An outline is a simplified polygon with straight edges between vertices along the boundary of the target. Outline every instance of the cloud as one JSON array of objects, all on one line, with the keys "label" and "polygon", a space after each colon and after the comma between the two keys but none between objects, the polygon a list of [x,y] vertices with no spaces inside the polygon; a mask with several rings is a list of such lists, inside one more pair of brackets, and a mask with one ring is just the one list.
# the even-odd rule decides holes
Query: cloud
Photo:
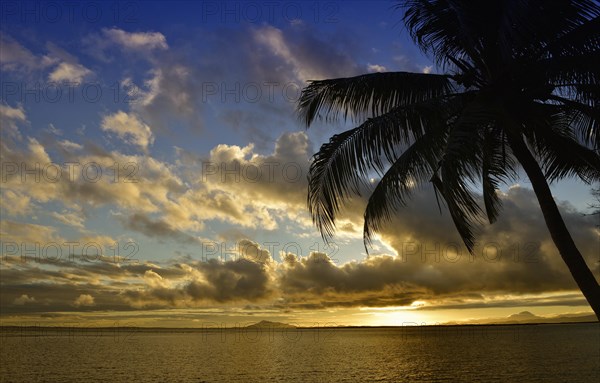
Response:
[{"label": "cloud", "polygon": [[2,190],[0,201],[0,207],[4,209],[11,216],[22,216],[27,215],[32,211],[31,201],[30,197],[21,193],[10,190]]},{"label": "cloud", "polygon": [[30,297],[26,294],[24,294],[17,298],[16,297],[13,303],[20,306],[24,305],[28,303],[32,303],[36,301],[34,297]]},{"label": "cloud", "polygon": [[196,243],[197,244],[201,242],[200,239],[178,230],[164,220],[159,219],[153,220],[144,214],[136,213],[129,217],[125,223],[125,227],[132,230],[140,232],[152,238],[166,238],[190,244]]},{"label": "cloud", "polygon": [[[204,303],[222,304],[232,302],[264,302],[274,295],[273,266],[269,252],[250,240],[243,240],[235,251],[239,255],[230,260],[210,259],[203,261],[189,260],[185,263],[171,262],[160,264],[145,261],[141,263],[115,263],[111,257],[101,257],[91,262],[82,256],[28,258],[24,260],[14,256],[5,256],[2,264],[3,282],[7,283],[0,292],[0,299],[3,303],[3,312],[36,311],[71,311],[94,305],[97,310],[130,309],[168,307],[196,307]],[[19,301],[15,302],[13,297],[24,294],[39,297],[38,302],[53,304],[23,309]],[[264,262],[256,262],[256,258],[262,258]],[[73,296],[73,291],[77,291],[78,295]]]},{"label": "cloud", "polygon": [[167,41],[164,35],[159,32],[128,32],[114,27],[112,28],[103,28],[102,33],[104,37],[111,41],[111,42],[129,50],[138,50],[143,51],[156,49],[163,50],[168,49]]},{"label": "cloud", "polygon": [[79,84],[93,76],[94,72],[82,65],[75,56],[53,43],[47,43],[46,46],[48,53],[44,58],[49,63],[48,66],[54,66],[48,76],[48,80],[52,82],[62,82],[64,81]]},{"label": "cloud", "polygon": [[[152,68],[133,74],[126,70],[120,85],[136,98],[130,109],[152,127],[155,133],[168,131],[170,136],[178,133],[173,126],[185,126],[195,133],[204,130],[213,113],[238,133],[255,141],[262,136],[261,142],[255,142],[262,149],[274,139],[272,127],[288,120],[295,107],[295,100],[307,79],[347,76],[360,73],[361,69],[354,59],[344,52],[354,52],[354,41],[351,37],[329,36],[325,37],[303,26],[296,25],[282,29],[266,26],[218,31],[200,30],[197,36],[202,36],[202,40],[168,47],[164,36],[155,32],[130,33],[117,29],[105,29],[102,33],[85,37],[84,43],[91,54],[105,61],[115,61],[113,56],[127,52],[126,44]],[[118,52],[110,52],[109,47],[122,47]],[[258,87],[261,96],[253,98]],[[198,45],[202,46],[201,50],[196,49]]]},{"label": "cloud", "polygon": [[[466,304],[462,297],[476,290],[481,296],[514,293],[540,294],[549,291],[572,290],[576,287],[549,237],[532,190],[514,186],[500,195],[505,210],[496,224],[482,228],[474,256],[469,255],[463,247],[447,213],[439,215],[432,191],[428,189],[416,190],[412,203],[398,211],[398,217],[381,231],[379,243],[388,251],[354,264],[307,263],[308,259],[300,259],[294,267],[285,264],[284,271],[270,279],[279,282],[269,291],[284,291],[287,304],[294,306],[300,302],[325,306],[346,305],[383,305],[400,304],[412,300],[425,300],[439,305],[453,297],[462,304]],[[22,201],[20,206],[49,202],[62,202],[65,208],[49,214],[56,219],[80,229],[84,226],[77,206],[115,205],[123,212],[121,218],[115,217],[125,228],[158,240],[198,244],[203,240],[200,233],[212,219],[242,227],[273,231],[278,228],[313,228],[305,210],[306,177],[312,146],[305,132],[288,132],[279,137],[270,154],[259,154],[252,145],[216,145],[207,156],[188,156],[179,149],[174,164],[159,161],[149,156],[129,156],[87,145],[70,158],[82,164],[95,162],[106,168],[118,164],[136,164],[135,181],[115,183],[108,176],[94,183],[85,181],[78,172],[73,180],[65,176],[55,183],[37,182],[30,176],[24,183],[20,176],[8,177],[3,191],[11,201]],[[574,237],[595,273],[600,272],[593,246],[598,236],[591,217],[583,217],[571,207],[561,203],[561,209]],[[63,162],[53,157],[36,139],[28,139],[24,151],[3,146],[2,160],[18,163],[25,162],[30,169],[36,163]],[[27,224],[7,220],[2,222],[2,235],[17,241],[36,241],[29,232],[46,241],[61,239],[57,229],[47,226]],[[354,237],[360,234],[364,201],[356,198],[356,204],[340,222],[342,233]],[[260,259],[267,254],[248,243]],[[176,294],[183,294],[183,300],[190,299],[180,288]],[[185,171],[175,168],[185,162]]]},{"label": "cloud", "polygon": [[7,243],[10,242],[18,244],[34,244],[63,243],[65,240],[57,233],[57,229],[54,227],[42,225],[20,222],[4,219],[0,220],[0,232],[3,242]]},{"label": "cloud", "polygon": [[278,220],[290,217],[300,223],[304,223],[307,219],[304,207],[304,192],[310,147],[310,143],[304,132],[284,133],[277,141],[272,153],[268,155],[262,155],[255,152],[252,144],[242,147],[234,145],[218,145],[204,158],[193,156],[181,149],[176,151],[177,157],[176,163],[182,171],[184,186],[170,189],[169,198],[161,198],[157,203],[157,208],[151,211],[156,215],[151,219],[146,215],[130,215],[126,227],[153,237],[177,239],[192,243],[192,239],[187,237],[187,231],[197,232],[204,229],[206,221],[216,220],[246,227],[274,230],[278,227]]},{"label": "cloud", "polygon": [[283,217],[295,220],[299,223],[305,222],[305,201],[306,179],[309,163],[309,154],[312,150],[310,141],[304,132],[291,132],[280,135],[271,154],[263,155],[256,153],[252,144],[242,147],[235,145],[218,145],[211,150],[209,156],[197,160],[195,167],[198,177],[192,188],[178,199],[178,203],[186,211],[172,210],[181,215],[189,215],[193,212],[203,212],[197,217],[206,219],[215,218],[246,227],[257,227],[267,230],[275,230],[278,226],[278,220]]},{"label": "cloud", "polygon": [[271,294],[270,278],[268,271],[268,266],[264,263],[259,263],[241,259],[233,261],[222,262],[212,259],[198,265],[198,270],[204,278],[202,279],[194,280],[185,287],[185,291],[193,300],[212,300],[218,302],[225,302],[245,300],[248,301],[258,301],[267,297]]},{"label": "cloud", "polygon": [[46,129],[43,130],[46,131],[52,134],[57,136],[61,136],[63,135],[63,131],[55,127],[54,124],[50,123]]},{"label": "cloud", "polygon": [[118,28],[114,27],[112,28],[103,28],[100,33],[93,33],[83,37],[82,40],[84,51],[96,59],[105,63],[114,62],[116,55],[121,54],[138,56],[146,60],[153,60],[155,51],[163,54],[169,48],[165,36],[158,32],[128,32]]},{"label": "cloud", "polygon": [[80,64],[75,64],[64,62],[58,65],[49,75],[49,81],[59,82],[68,81],[68,82],[81,83],[85,79],[90,76],[93,72]]},{"label": "cloud", "polygon": [[152,270],[146,270],[144,274],[144,279],[149,287],[152,288],[164,288],[168,287],[168,281],[159,274]]},{"label": "cloud", "polygon": [[252,261],[256,263],[269,263],[273,261],[269,250],[261,248],[259,244],[253,241],[244,238],[238,242],[238,246],[239,256],[244,259]]},{"label": "cloud", "polygon": [[[465,252],[447,214],[440,217],[429,189],[417,190],[412,204],[398,212],[398,217],[380,233],[380,241],[388,251],[362,260],[339,265],[317,251],[304,258],[293,254],[283,254],[284,262],[275,262],[268,251],[249,238],[240,239],[239,260],[182,261],[159,265],[144,264],[138,267],[110,266],[106,263],[51,266],[25,265],[13,266],[7,271],[5,301],[10,306],[16,296],[35,296],[38,302],[54,302],[52,309],[73,310],[74,302],[92,297],[96,309],[134,309],[153,307],[194,307],[243,301],[286,308],[382,306],[408,305],[417,300],[426,302],[428,307],[483,305],[493,296],[497,304],[526,300],[522,296],[577,290],[548,236],[531,190],[514,187],[501,195],[505,209],[496,225],[482,229],[475,258]],[[277,138],[275,144],[261,151],[253,143],[215,145],[206,156],[194,155],[178,149],[172,163],[145,155],[129,155],[105,149],[89,142],[84,144],[66,140],[46,141],[27,137],[22,147],[2,144],[2,160],[26,164],[31,169],[35,164],[64,163],[66,159],[82,164],[94,162],[106,168],[119,164],[135,163],[134,182],[113,182],[110,175],[96,182],[88,182],[76,171],[74,180],[64,176],[56,183],[36,182],[30,176],[24,183],[19,175],[8,178],[3,192],[15,216],[35,203],[61,203],[65,206],[48,215],[82,230],[84,222],[76,206],[115,205],[122,215],[117,219],[128,229],[157,239],[194,244],[201,243],[198,234],[212,220],[229,223],[239,227],[274,230],[287,224],[310,227],[305,213],[306,177],[313,149],[306,132],[286,132]],[[193,105],[197,84],[190,83],[196,72],[185,65],[168,67],[167,60],[152,70],[139,109],[107,115],[102,121],[102,129],[142,149],[152,145],[154,136],[142,113],[162,106],[174,113],[180,107],[185,115]],[[314,63],[296,74],[319,73],[321,63],[290,47],[301,45],[302,39],[270,30],[262,43],[268,49],[261,54],[279,64],[300,67],[305,61]],[[21,241],[62,240],[56,228],[12,221],[2,221],[2,237]],[[593,223],[565,204],[561,205],[565,218],[592,267],[594,263],[592,245],[597,237]],[[340,230],[351,235],[359,234],[364,200],[358,199],[356,207],[340,223]],[[5,114],[18,123],[24,123],[25,115],[21,108],[9,108]],[[552,304],[580,304],[582,300],[562,298]]]},{"label": "cloud", "polygon": [[376,64],[368,64],[367,66],[367,70],[372,73],[375,72],[386,72],[387,70],[387,68],[385,66]]},{"label": "cloud", "polygon": [[3,120],[3,128],[4,124],[8,124],[18,122],[27,122],[26,116],[24,110],[22,106],[18,106],[17,108],[13,108],[9,106],[4,104],[0,104],[0,116]]},{"label": "cloud", "polygon": [[89,78],[94,74],[91,70],[79,63],[77,58],[59,47],[55,44],[51,43],[46,44],[46,54],[35,54],[15,40],[11,37],[3,34],[0,38],[0,44],[2,47],[0,54],[0,68],[4,70],[19,73],[27,76],[51,68],[47,79],[52,82],[61,82],[66,81],[76,83],[80,83]]},{"label": "cloud", "polygon": [[[285,290],[289,305],[316,300],[310,304],[333,305],[387,305],[415,300],[428,300],[438,304],[474,291],[489,295],[511,292],[538,294],[550,291],[572,290],[577,288],[549,238],[532,190],[514,186],[501,196],[505,209],[497,223],[483,228],[479,236],[475,256],[470,256],[463,247],[448,214],[439,215],[431,189],[418,190],[410,204],[398,212],[398,217],[381,231],[379,245],[388,252],[355,264],[303,264],[304,259],[281,275],[280,284],[271,290]],[[185,170],[175,171],[175,165],[158,161],[149,156],[129,156],[87,147],[73,158],[82,163],[96,162],[105,168],[118,164],[136,163],[135,182],[114,184],[108,176],[94,183],[85,182],[78,173],[73,181],[66,177],[55,183],[35,183],[33,176],[23,183],[20,177],[9,177],[4,192],[23,206],[59,200],[66,207],[49,214],[59,221],[81,229],[84,221],[77,206],[115,205],[122,211],[122,216],[114,218],[126,228],[160,241],[171,241],[194,245],[203,243],[207,234],[200,234],[211,220],[229,223],[240,227],[264,230],[313,228],[305,209],[306,176],[312,147],[305,132],[289,132],[280,136],[270,154],[258,154],[252,146],[218,145],[205,157],[189,157],[180,150],[174,162],[186,160]],[[598,237],[592,221],[565,204],[560,204],[564,217],[582,251],[595,273],[600,272],[593,246]],[[26,164],[56,162],[39,142],[31,138],[25,151],[3,150],[3,160]],[[61,239],[56,229],[48,226],[31,227],[12,221],[3,222],[3,237],[34,241],[26,232],[35,232],[49,240]],[[356,199],[356,204],[340,223],[341,233],[349,238],[361,236],[363,201]],[[250,245],[258,259],[267,254]],[[328,296],[318,303],[316,293]],[[370,287],[364,281],[379,281]],[[349,254],[351,258],[362,258],[360,254]],[[308,291],[314,292],[307,297],[301,296]]]},{"label": "cloud", "polygon": [[0,103],[0,124],[2,128],[2,135],[6,135],[14,139],[20,139],[21,137],[18,126],[19,124],[23,124],[28,122],[24,109],[21,105],[15,108],[9,106],[2,103]]},{"label": "cloud", "polygon": [[73,303],[73,305],[77,307],[86,306],[93,306],[95,305],[94,298],[92,295],[88,294],[82,294],[77,297]]},{"label": "cloud", "polygon": [[130,144],[139,146],[142,150],[147,150],[149,145],[152,145],[154,141],[154,137],[149,126],[144,123],[138,116],[120,111],[119,112],[106,116],[102,119],[101,128],[104,131],[114,133],[125,142]]},{"label": "cloud", "polygon": [[44,62],[34,55],[30,50],[26,48],[10,36],[3,33],[0,36],[0,45],[2,49],[0,49],[0,69],[4,71],[23,71],[28,72],[40,69],[44,66]]},{"label": "cloud", "polygon": [[[25,148],[21,145],[10,147],[4,142],[0,142],[0,156],[3,163],[17,164],[16,169],[3,173],[3,189],[28,198],[33,202],[45,203],[50,201],[59,202],[69,209],[75,209],[79,206],[95,207],[112,204],[121,208],[143,212],[156,212],[163,206],[173,204],[168,195],[180,195],[186,190],[180,178],[174,173],[169,164],[157,160],[149,156],[124,155],[118,152],[109,152],[90,143],[81,146],[76,143],[67,143],[66,148],[62,141],[54,141],[58,151],[53,150],[49,151],[37,139],[27,138]],[[90,164],[94,164],[94,169],[100,168],[103,175],[91,181],[83,169]],[[23,177],[20,170],[25,168],[38,170]],[[119,171],[115,173],[114,165],[119,165]],[[65,163],[73,164],[67,167]]]},{"label": "cloud", "polygon": [[[381,234],[383,240],[399,254],[411,257],[444,257],[444,252],[449,252],[447,258],[451,257],[452,249],[459,245],[461,250],[461,257],[455,264],[465,264],[464,268],[452,271],[450,262],[441,263],[437,269],[449,275],[439,280],[448,282],[447,288],[456,288],[460,274],[467,271],[472,282],[479,280],[479,284],[488,288],[495,286],[500,289],[504,288],[525,291],[540,291],[546,289],[576,288],[576,287],[550,237],[534,193],[529,189],[515,185],[504,192],[498,192],[504,207],[496,224],[482,226],[476,238],[477,243],[473,262],[466,252],[446,211],[441,215],[435,212],[436,208],[430,189],[426,189],[415,195],[408,205],[398,211],[398,218],[387,224]],[[597,255],[594,245],[597,241],[597,233],[591,218],[583,215],[567,203],[558,201],[561,213],[575,241],[594,273],[600,272]]]},{"label": "cloud", "polygon": [[182,63],[180,58],[174,54],[161,56],[154,68],[149,71],[146,79],[142,85],[134,85],[129,78],[124,80],[124,86],[135,89],[135,101],[132,105],[132,109],[155,127],[164,131],[172,125],[173,120],[178,120],[184,122],[191,128],[196,131],[201,129],[203,104],[207,100],[203,99],[203,88],[207,83],[214,84],[214,80],[206,79],[204,83],[200,81],[204,76]]},{"label": "cloud", "polygon": [[[17,257],[6,257],[3,266],[2,302],[6,302],[8,312],[49,310],[15,304],[14,297],[25,294],[42,303],[51,298],[56,302],[52,309],[68,311],[76,297],[94,292],[95,308],[99,310],[198,307],[246,302],[284,310],[320,309],[334,307],[372,307],[411,306],[417,301],[422,302],[417,310],[495,307],[585,306],[585,301],[555,249],[549,241],[539,209],[532,202],[535,198],[532,190],[514,187],[501,195],[504,205],[504,213],[495,225],[484,228],[475,255],[467,254],[454,232],[449,216],[439,214],[424,193],[415,196],[413,210],[407,207],[381,235],[381,240],[397,254],[379,254],[338,265],[324,253],[312,252],[306,258],[293,253],[281,254],[281,262],[275,261],[269,251],[250,238],[241,238],[234,249],[225,249],[233,256],[226,258],[208,256],[201,260],[186,258],[161,263],[117,264],[104,260],[95,263],[42,258],[30,263],[19,262]],[[593,221],[561,202],[562,213],[576,241],[592,267],[595,261],[594,239],[598,237]],[[163,221],[137,215],[132,225],[137,225],[136,230],[155,236],[171,237],[184,242],[187,236]],[[22,233],[33,231],[41,233],[41,228],[23,228]],[[73,298],[73,288],[80,294]]]},{"label": "cloud", "polygon": [[71,226],[77,228],[83,229],[85,220],[83,216],[80,211],[72,211],[64,210],[60,213],[56,212],[51,212],[50,215],[58,221],[66,225]]},{"label": "cloud", "polygon": [[[252,35],[256,43],[267,48],[272,55],[281,60],[281,64],[271,62],[270,68],[286,73],[294,73],[295,78],[287,78],[288,81],[298,81],[302,85],[308,80],[315,80],[334,77],[344,77],[358,74],[359,69],[355,62],[344,52],[351,51],[338,49],[330,42],[317,37],[313,32],[302,29],[298,31],[293,29],[285,31],[272,26],[262,26],[252,30]],[[337,64],[332,67],[331,62],[335,62]]]},{"label": "cloud", "polygon": [[101,34],[92,34],[83,39],[86,52],[99,60],[106,62],[114,62],[117,55],[132,55],[143,60],[142,68],[151,68],[136,71],[142,75],[133,75],[125,68],[125,74],[120,81],[120,86],[129,97],[130,111],[151,126],[154,130],[172,133],[175,122],[179,122],[196,132],[202,128],[203,115],[202,111],[206,102],[203,98],[204,84],[215,80],[203,65],[205,58],[190,58],[190,51],[186,47],[170,50],[164,35],[158,32],[127,32],[117,28],[104,29]]},{"label": "cloud", "polygon": [[221,144],[212,149],[208,158],[202,162],[203,170],[202,175],[209,188],[217,188],[245,196],[247,200],[258,201],[269,201],[265,207],[280,207],[297,210],[305,207],[306,176],[309,168],[309,159],[312,153],[312,144],[305,132],[288,132],[283,134],[276,140],[272,154],[264,155],[255,153],[253,144],[243,147]]},{"label": "cloud", "polygon": [[83,149],[83,145],[77,143],[69,140],[62,140],[58,142],[61,147],[65,150],[70,152],[71,151],[76,151],[81,150]]}]

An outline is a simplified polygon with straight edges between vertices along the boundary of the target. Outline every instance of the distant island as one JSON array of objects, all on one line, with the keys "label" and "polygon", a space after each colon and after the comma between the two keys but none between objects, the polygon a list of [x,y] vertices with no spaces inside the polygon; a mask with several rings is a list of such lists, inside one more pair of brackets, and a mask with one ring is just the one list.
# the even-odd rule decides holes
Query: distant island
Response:
[{"label": "distant island", "polygon": [[246,326],[246,328],[262,328],[260,329],[267,328],[283,328],[287,329],[296,328],[296,326],[280,322],[275,322],[263,320],[262,321]]},{"label": "distant island", "polygon": [[26,332],[41,333],[47,332],[92,333],[96,331],[123,332],[186,332],[209,331],[221,331],[225,330],[238,331],[245,329],[263,329],[267,330],[278,329],[287,329],[306,330],[327,328],[332,329],[380,329],[412,327],[450,327],[497,326],[562,324],[599,323],[594,314],[582,313],[563,314],[550,317],[542,317],[527,311],[523,311],[505,317],[481,319],[476,320],[428,323],[406,322],[396,325],[342,325],[326,324],[302,325],[296,326],[285,323],[265,320],[245,326],[239,322],[232,326],[223,325],[219,326],[187,327],[150,327],[130,325],[118,326],[89,326],[81,325],[77,326],[43,325],[8,325],[0,324],[0,333],[4,334],[17,333],[22,335]]},{"label": "distant island", "polygon": [[598,322],[594,314],[581,313],[575,314],[562,314],[551,317],[544,317],[536,315],[528,311],[524,311],[502,318],[492,318],[458,322],[448,322],[443,324],[448,325],[496,325],[541,324],[581,323]]}]

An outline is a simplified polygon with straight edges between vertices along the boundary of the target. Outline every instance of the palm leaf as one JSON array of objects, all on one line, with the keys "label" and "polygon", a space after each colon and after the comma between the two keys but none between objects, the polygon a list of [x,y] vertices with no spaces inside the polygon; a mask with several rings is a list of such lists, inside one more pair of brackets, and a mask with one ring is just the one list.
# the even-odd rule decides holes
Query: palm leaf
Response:
[{"label": "palm leaf", "polygon": [[491,128],[485,135],[482,152],[482,185],[483,199],[487,217],[490,224],[495,222],[499,213],[501,206],[501,202],[498,196],[497,192],[500,183],[507,183],[516,178],[516,173],[515,160],[510,152],[507,153],[507,146],[503,135],[500,129],[496,128]]},{"label": "palm leaf", "polygon": [[436,191],[443,199],[446,203],[451,217],[460,236],[469,251],[473,252],[475,244],[475,237],[473,233],[474,223],[480,215],[481,212],[471,192],[464,183],[457,182],[448,183],[444,181],[436,174],[430,179]]},{"label": "palm leaf", "polygon": [[400,146],[409,144],[413,140],[423,135],[435,121],[446,121],[450,103],[424,102],[395,109],[381,116],[369,119],[358,127],[333,136],[328,143],[324,144],[313,158],[309,172],[308,206],[314,222],[320,230],[325,240],[331,238],[335,229],[335,218],[340,209],[340,205],[353,194],[360,194],[360,190],[366,186],[366,181],[369,177],[369,171],[375,171],[382,174],[386,164],[396,160]]},{"label": "palm leaf", "polygon": [[324,117],[329,121],[337,119],[341,113],[346,119],[349,115],[352,119],[363,120],[368,117],[375,117],[386,113],[395,108],[429,100],[448,94],[452,89],[450,78],[446,75],[410,73],[406,72],[391,72],[387,73],[374,73],[348,78],[313,81],[302,91],[299,101],[299,115],[308,127],[318,116]]},{"label": "palm leaf", "polygon": [[391,166],[380,180],[369,198],[365,211],[363,236],[365,245],[370,244],[373,233],[381,230],[384,224],[390,221],[399,207],[406,205],[407,199],[411,197],[411,192],[421,184],[429,180],[436,170],[439,159],[445,140],[446,127],[437,125],[435,129],[430,129],[426,134],[419,138],[409,147],[403,153]]},{"label": "palm leaf", "polygon": [[600,106],[593,106],[561,97],[557,96],[550,96],[551,100],[563,104],[556,107],[558,113],[563,113],[572,115],[570,127],[575,133],[580,141],[585,145],[591,146],[596,151],[600,150]]}]

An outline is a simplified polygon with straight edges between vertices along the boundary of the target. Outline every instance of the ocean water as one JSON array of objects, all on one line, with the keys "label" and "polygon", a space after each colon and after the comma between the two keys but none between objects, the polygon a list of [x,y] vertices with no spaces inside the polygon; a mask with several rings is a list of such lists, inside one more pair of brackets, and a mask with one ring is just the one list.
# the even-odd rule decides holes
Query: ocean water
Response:
[{"label": "ocean water", "polygon": [[182,331],[147,330],[142,332],[127,328],[96,330],[3,330],[0,336],[0,382],[303,382],[600,382],[600,324],[546,325],[375,328],[371,329],[331,329],[323,328],[279,330],[270,329]]}]

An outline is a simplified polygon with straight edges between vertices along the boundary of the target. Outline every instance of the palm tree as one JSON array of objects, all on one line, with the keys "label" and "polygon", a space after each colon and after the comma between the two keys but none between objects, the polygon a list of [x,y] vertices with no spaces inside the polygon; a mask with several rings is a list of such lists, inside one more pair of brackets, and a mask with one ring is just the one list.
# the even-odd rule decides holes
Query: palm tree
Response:
[{"label": "palm tree", "polygon": [[[467,0],[410,0],[398,7],[405,11],[403,20],[411,36],[424,52],[431,55],[446,74],[395,72],[367,74],[355,77],[313,81],[303,90],[298,106],[300,116],[308,127],[318,118],[330,121],[342,116],[359,122],[357,127],[333,136],[313,157],[309,173],[308,204],[313,221],[327,242],[334,235],[336,216],[353,195],[364,189],[375,171],[382,177],[373,188],[364,213],[364,235],[365,247],[401,205],[405,205],[415,185],[431,182],[437,197],[444,202],[465,245],[472,253],[474,245],[474,226],[485,216],[493,224],[501,209],[497,188],[499,184],[515,181],[517,167],[521,165],[531,182],[552,239],[576,282],[600,320],[600,287],[570,235],[552,196],[548,182],[574,176],[589,184],[600,181],[600,131],[599,127],[600,71],[600,8],[595,1],[539,0],[471,1]],[[478,204],[473,188],[481,184],[484,208]]]}]

